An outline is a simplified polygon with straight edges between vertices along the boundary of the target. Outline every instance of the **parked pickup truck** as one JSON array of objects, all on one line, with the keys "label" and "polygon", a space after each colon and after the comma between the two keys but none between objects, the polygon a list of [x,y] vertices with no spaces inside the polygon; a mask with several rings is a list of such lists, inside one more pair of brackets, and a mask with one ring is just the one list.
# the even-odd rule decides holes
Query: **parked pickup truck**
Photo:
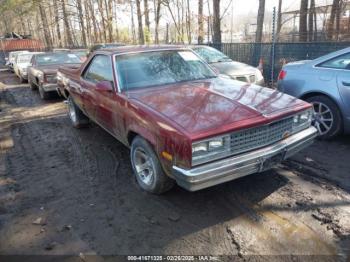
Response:
[{"label": "parked pickup truck", "polygon": [[78,128],[87,125],[90,120],[98,124],[122,143],[131,148],[130,153],[132,168],[140,187],[151,193],[162,193],[170,189],[175,182],[186,189],[192,191],[198,190],[251,174],[266,170],[311,144],[317,135],[317,131],[311,124],[313,110],[310,104],[275,90],[217,76],[212,69],[191,50],[180,46],[159,46],[155,47],[124,47],[95,51],[81,67],[74,69],[62,67],[58,70],[61,77],[66,80],[61,92],[68,100],[69,116],[73,125]]},{"label": "parked pickup truck", "polygon": [[80,67],[81,61],[79,57],[74,54],[66,52],[52,52],[48,53],[34,54],[31,59],[29,66],[27,70],[28,76],[28,82],[32,90],[39,89],[39,94],[42,99],[48,99],[51,92],[56,92],[57,88],[57,71],[60,65],[66,65],[72,68],[76,67]]}]

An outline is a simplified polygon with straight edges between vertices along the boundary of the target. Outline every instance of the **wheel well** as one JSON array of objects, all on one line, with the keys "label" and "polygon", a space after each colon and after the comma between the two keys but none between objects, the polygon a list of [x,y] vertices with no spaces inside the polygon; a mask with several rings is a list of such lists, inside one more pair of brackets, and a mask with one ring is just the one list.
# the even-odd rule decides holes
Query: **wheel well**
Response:
[{"label": "wheel well", "polygon": [[138,134],[136,132],[130,131],[127,136],[128,143],[130,146],[133,140]]},{"label": "wheel well", "polygon": [[312,93],[308,93],[300,97],[300,99],[305,100],[312,97],[317,96],[321,96],[325,97],[329,99],[335,104],[338,109],[339,110],[342,123],[343,123],[343,115],[341,110],[337,102],[330,96],[326,94],[318,92],[310,92]]},{"label": "wheel well", "polygon": [[338,108],[339,109],[338,103],[330,96],[326,94],[319,92],[313,92],[305,94],[304,95],[300,97],[300,99],[305,100],[306,100],[312,97],[318,96],[322,96],[326,97],[332,101]]}]

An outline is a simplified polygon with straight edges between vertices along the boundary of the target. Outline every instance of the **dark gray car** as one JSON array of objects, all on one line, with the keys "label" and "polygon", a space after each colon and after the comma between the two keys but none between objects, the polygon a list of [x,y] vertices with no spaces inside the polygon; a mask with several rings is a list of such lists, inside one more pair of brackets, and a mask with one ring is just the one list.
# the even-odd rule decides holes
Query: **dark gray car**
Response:
[{"label": "dark gray car", "polygon": [[252,66],[242,63],[234,61],[221,52],[214,48],[207,46],[203,46],[199,45],[197,46],[191,46],[192,50],[196,52],[200,57],[213,67],[218,70],[220,74],[226,75],[233,79],[244,82],[257,84],[258,85],[264,85],[264,79],[260,70]]},{"label": "dark gray car", "polygon": [[290,95],[306,100],[314,105],[314,124],[319,131],[321,138],[328,139],[333,137],[343,132],[350,134],[350,47],[342,50],[323,56],[314,60],[307,60],[290,63],[284,66],[279,74],[278,87],[279,90]]}]

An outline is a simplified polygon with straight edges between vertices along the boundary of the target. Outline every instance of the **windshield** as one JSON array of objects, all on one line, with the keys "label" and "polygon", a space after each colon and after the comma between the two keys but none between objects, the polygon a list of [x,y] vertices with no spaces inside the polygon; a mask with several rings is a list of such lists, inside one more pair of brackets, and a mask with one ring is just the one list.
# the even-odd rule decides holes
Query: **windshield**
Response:
[{"label": "windshield", "polygon": [[208,63],[212,63],[223,62],[232,61],[231,59],[221,52],[211,47],[198,47],[192,49],[203,59]]},{"label": "windshield", "polygon": [[37,58],[37,64],[40,65],[60,64],[79,63],[81,63],[80,59],[75,54],[67,53],[63,52],[65,53],[55,53],[38,55]]},{"label": "windshield", "polygon": [[18,63],[29,63],[33,54],[20,54],[22,55],[18,55]]},{"label": "windshield", "polygon": [[79,51],[74,51],[70,52],[72,53],[79,57],[79,58],[83,58],[87,56],[87,51],[83,50]]},{"label": "windshield", "polygon": [[167,84],[211,78],[216,77],[215,73],[192,52],[187,50],[173,50],[169,51],[155,51],[151,52],[121,55],[116,57],[116,62],[119,78],[120,85],[122,90],[127,90]]}]

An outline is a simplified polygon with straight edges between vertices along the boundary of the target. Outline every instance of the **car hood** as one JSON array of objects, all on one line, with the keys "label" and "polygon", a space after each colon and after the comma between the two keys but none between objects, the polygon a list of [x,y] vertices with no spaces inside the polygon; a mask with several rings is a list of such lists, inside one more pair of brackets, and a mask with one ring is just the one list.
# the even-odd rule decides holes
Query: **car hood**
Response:
[{"label": "car hood", "polygon": [[48,65],[36,66],[36,69],[40,70],[45,74],[53,74],[57,73],[58,69],[62,66],[68,67],[75,68],[80,66],[80,64],[55,64],[51,65]]},{"label": "car hood", "polygon": [[286,115],[308,107],[308,104],[298,99],[275,90],[255,85],[247,84],[234,80],[221,78],[215,78],[204,81],[189,82],[154,88],[150,88],[134,91],[129,91],[129,97],[138,101],[163,115],[171,121],[182,127],[188,133],[195,134],[204,133],[213,130],[225,132],[229,130],[242,128],[249,125],[253,126],[263,122],[267,122],[278,116]]},{"label": "car hood", "polygon": [[249,65],[242,63],[234,61],[227,61],[229,62],[225,62],[211,63],[210,65],[215,68],[222,74],[233,76],[242,75],[249,75],[254,74],[255,76],[257,69]]}]

